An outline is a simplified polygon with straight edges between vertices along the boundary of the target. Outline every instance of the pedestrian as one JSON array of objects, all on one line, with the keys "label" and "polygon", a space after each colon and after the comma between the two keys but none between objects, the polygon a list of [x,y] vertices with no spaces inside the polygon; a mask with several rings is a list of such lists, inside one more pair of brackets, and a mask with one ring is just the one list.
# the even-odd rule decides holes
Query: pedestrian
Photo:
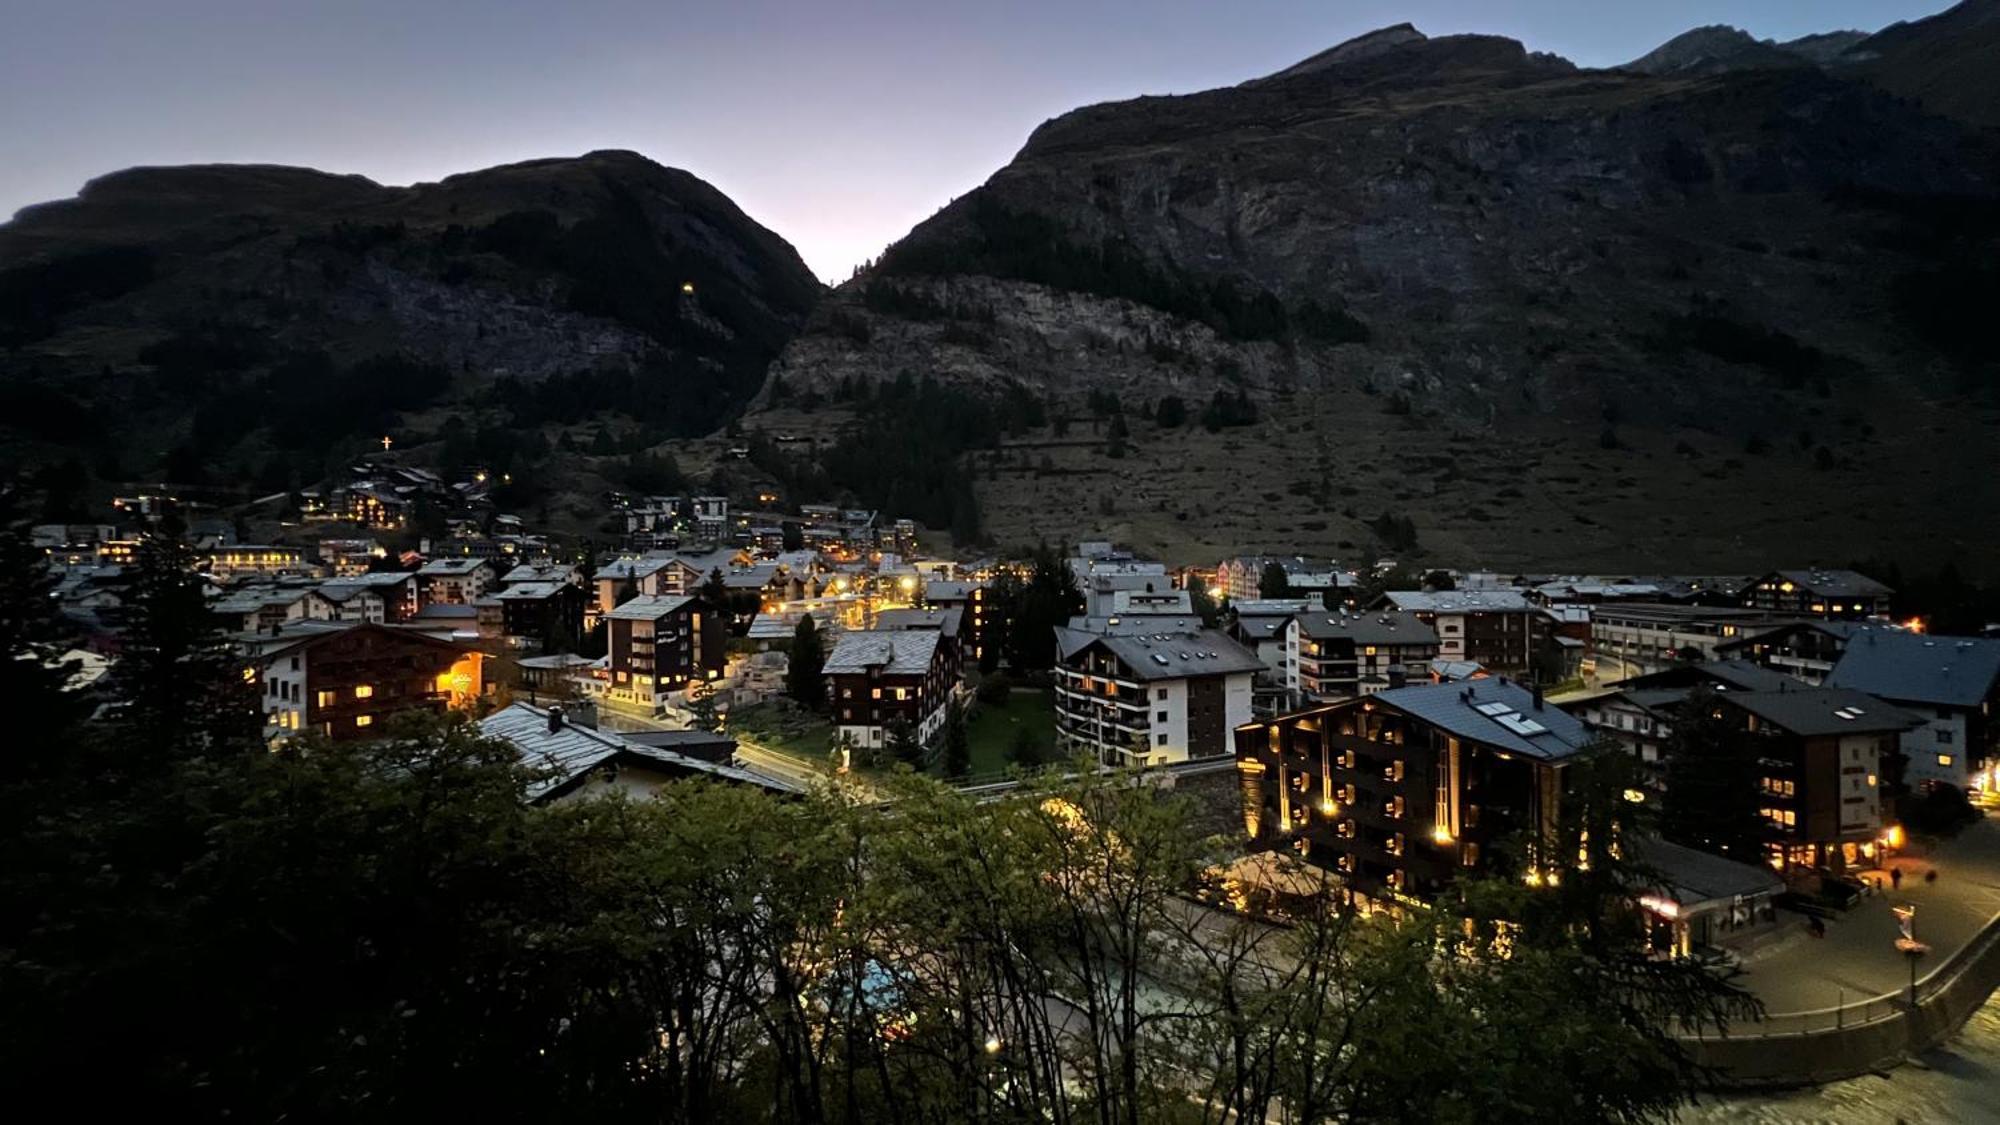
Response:
[{"label": "pedestrian", "polygon": [[1826,928],[1823,920],[1817,916],[1813,916],[1808,924],[1814,938],[1822,938],[1825,936]]},{"label": "pedestrian", "polygon": [[1928,884],[1934,884],[1937,879],[1937,873],[1934,868],[1927,871],[1925,875],[1925,882]]},{"label": "pedestrian", "polygon": [[1890,873],[1891,880],[1893,888],[1899,890],[1903,879],[1903,871],[1898,867],[1892,867]]}]

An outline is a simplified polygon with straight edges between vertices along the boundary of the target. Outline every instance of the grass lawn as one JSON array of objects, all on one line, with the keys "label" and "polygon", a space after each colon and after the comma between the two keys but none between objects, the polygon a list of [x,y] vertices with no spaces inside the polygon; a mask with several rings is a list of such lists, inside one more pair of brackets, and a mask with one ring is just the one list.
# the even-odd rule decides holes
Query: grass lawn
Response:
[{"label": "grass lawn", "polygon": [[768,701],[755,705],[731,710],[728,715],[727,729],[765,747],[797,757],[815,766],[824,764],[834,737],[834,726],[825,718],[806,711],[787,701]]},{"label": "grass lawn", "polygon": [[1054,718],[1052,692],[1042,691],[1013,691],[1004,705],[979,703],[967,729],[971,776],[982,777],[1004,773],[1011,764],[1011,751],[1019,730],[1027,729],[1047,749],[1053,745]]}]

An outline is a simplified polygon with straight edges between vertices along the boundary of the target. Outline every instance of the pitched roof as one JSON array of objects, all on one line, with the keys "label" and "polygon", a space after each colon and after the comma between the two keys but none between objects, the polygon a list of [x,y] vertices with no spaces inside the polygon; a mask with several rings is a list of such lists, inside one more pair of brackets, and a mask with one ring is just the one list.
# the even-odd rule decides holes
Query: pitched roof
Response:
[{"label": "pitched roof", "polygon": [[561,581],[517,582],[494,595],[503,600],[542,600],[561,594],[571,584]]},{"label": "pitched roof", "polygon": [[925,598],[929,601],[949,600],[953,601],[969,599],[975,583],[960,581],[932,580],[926,583],[924,589]]},{"label": "pitched roof", "polygon": [[1435,631],[1412,613],[1400,611],[1369,614],[1350,614],[1318,612],[1297,617],[1302,635],[1315,640],[1324,640],[1346,637],[1365,645],[1436,645],[1439,639]]},{"label": "pitched roof", "polygon": [[944,636],[956,638],[961,631],[964,611],[958,607],[926,610],[913,608],[884,610],[876,615],[875,628],[880,631],[932,630],[940,631]]},{"label": "pitched roof", "polygon": [[1537,709],[1533,691],[1503,676],[1461,682],[1396,688],[1369,697],[1376,703],[1390,706],[1463,738],[1543,760],[1558,760],[1575,755],[1593,743],[1594,737],[1584,723],[1556,706],[1545,703]]},{"label": "pitched roof", "polygon": [[1722,702],[1738,707],[1777,727],[1800,736],[1812,736],[1899,731],[1920,725],[1921,718],[1866,693],[1842,688],[1804,687],[1786,691],[1731,692],[1716,697]]},{"label": "pitched roof", "polygon": [[1108,631],[1100,632],[1077,627],[1078,622],[1056,629],[1059,652],[1066,661],[1089,647],[1098,646],[1118,660],[1135,680],[1153,681],[1262,672],[1266,667],[1261,657],[1218,630],[1203,628],[1167,629],[1160,623],[1169,619],[1134,618],[1132,625],[1150,625],[1150,631],[1137,630],[1124,623]]},{"label": "pitched roof", "polygon": [[465,576],[483,567],[491,568],[494,564],[488,558],[445,558],[432,560],[424,564],[417,573],[426,576]]},{"label": "pitched roof", "polygon": [[1831,597],[1880,597],[1894,593],[1890,587],[1856,571],[1844,569],[1815,569],[1801,570],[1779,570],[1765,576],[1760,581],[1775,577],[1810,592]]},{"label": "pitched roof", "polygon": [[1872,629],[1853,637],[1826,681],[1829,685],[1852,688],[1894,701],[1964,708],[1975,707],[1992,693],[2000,679],[2000,639],[1937,636]]},{"label": "pitched roof", "polygon": [[1633,837],[1629,841],[1634,859],[1663,878],[1668,885],[1664,889],[1684,911],[1712,902],[1733,901],[1735,897],[1780,893],[1785,887],[1784,881],[1766,867],[1738,862],[1654,837]]},{"label": "pitched roof", "polygon": [[824,663],[822,671],[827,674],[855,674],[877,669],[883,674],[920,675],[928,672],[942,635],[933,629],[909,631],[856,631],[842,634]]},{"label": "pitched roof", "polygon": [[782,792],[797,792],[789,783],[731,765],[716,764],[669,748],[644,745],[611,733],[566,722],[553,731],[549,729],[549,711],[523,703],[515,703],[478,721],[482,734],[512,744],[526,768],[551,771],[552,776],[537,779],[526,790],[530,801],[546,800],[578,784],[589,771],[619,759],[753,785]]},{"label": "pitched roof", "polygon": [[1618,681],[1612,686],[1637,689],[1679,689],[1684,696],[1703,680],[1730,691],[1778,691],[1802,689],[1808,685],[1790,676],[1741,659],[1729,659],[1686,664]]},{"label": "pitched roof", "polygon": [[691,596],[641,595],[627,600],[605,615],[605,619],[653,621],[677,611],[696,600]]},{"label": "pitched roof", "polygon": [[1522,612],[1534,609],[1522,592],[1509,589],[1491,590],[1441,591],[1391,591],[1382,595],[1398,610],[1420,612],[1455,614],[1486,612]]}]

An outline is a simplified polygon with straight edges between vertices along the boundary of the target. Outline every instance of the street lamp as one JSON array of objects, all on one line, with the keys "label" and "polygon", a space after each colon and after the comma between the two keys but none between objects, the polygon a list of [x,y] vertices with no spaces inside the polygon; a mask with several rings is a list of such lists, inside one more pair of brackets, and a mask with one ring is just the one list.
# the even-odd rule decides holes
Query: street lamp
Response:
[{"label": "street lamp", "polygon": [[1895,948],[1907,958],[1909,965],[1909,1003],[1914,1010],[1917,1003],[1916,985],[1917,981],[1917,966],[1922,957],[1930,951],[1930,946],[1914,938],[1914,917],[1916,910],[1914,903],[1895,906],[1892,911],[1898,921],[1900,934],[1894,943]]}]

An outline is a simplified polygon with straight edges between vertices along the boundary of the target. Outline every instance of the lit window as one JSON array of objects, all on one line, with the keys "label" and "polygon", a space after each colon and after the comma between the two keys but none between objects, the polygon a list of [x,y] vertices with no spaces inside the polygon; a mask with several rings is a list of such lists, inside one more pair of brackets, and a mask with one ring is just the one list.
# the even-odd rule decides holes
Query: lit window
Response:
[{"label": "lit window", "polygon": [[357,685],[354,689],[354,697],[358,699],[364,699],[371,698],[374,694],[374,689],[372,685]]},{"label": "lit window", "polygon": [[320,707],[330,707],[336,702],[337,693],[330,690],[322,690],[317,692],[315,697],[316,705]]},{"label": "lit window", "polygon": [[1870,787],[1875,787],[1878,783],[1878,778],[1876,774],[1869,774],[1867,777],[1867,785]]},{"label": "lit window", "polygon": [[882,697],[882,689],[878,688],[871,689],[871,698],[879,701]]},{"label": "lit window", "polygon": [[1939,754],[1937,757],[1937,764],[1942,767],[1949,767],[1953,765],[1954,759],[1952,755],[1948,754]]},{"label": "lit window", "polygon": [[356,717],[355,722],[357,727],[367,727],[372,725],[374,721],[373,715],[363,714]]}]

